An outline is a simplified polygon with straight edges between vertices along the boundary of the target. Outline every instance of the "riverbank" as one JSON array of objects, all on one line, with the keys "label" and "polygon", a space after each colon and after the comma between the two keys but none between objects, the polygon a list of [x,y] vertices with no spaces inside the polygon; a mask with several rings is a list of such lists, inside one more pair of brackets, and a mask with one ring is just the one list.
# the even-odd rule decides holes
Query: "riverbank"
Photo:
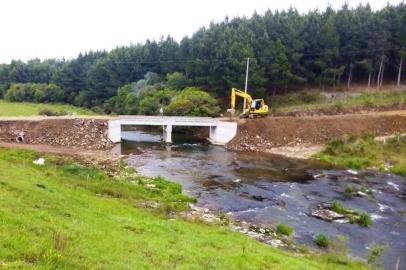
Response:
[{"label": "riverbank", "polygon": [[370,135],[366,135],[358,137],[351,136],[347,136],[343,138],[338,138],[330,140],[326,145],[324,149],[315,155],[314,158],[335,165],[355,169],[359,169],[373,167],[385,172],[391,172],[402,176],[406,176],[406,135],[402,135],[398,135],[377,139]]},{"label": "riverbank", "polygon": [[170,268],[185,269],[195,268],[232,269],[249,269],[268,268],[291,269],[368,269],[365,265],[351,261],[335,254],[316,255],[294,254],[273,248],[217,225],[209,225],[197,221],[192,222],[175,217],[176,212],[185,210],[192,199],[182,194],[180,185],[157,178],[148,178],[135,174],[122,165],[113,178],[94,166],[82,165],[70,159],[23,150],[12,150],[0,149],[0,171],[2,223],[5,224],[0,231],[2,242],[0,249],[0,265],[7,268],[94,268],[143,268],[166,269]]},{"label": "riverbank", "polygon": [[360,136],[366,134],[370,134],[376,136],[382,136],[406,132],[406,110],[401,111],[379,112],[360,114],[354,114],[327,116],[284,117],[273,117],[257,119],[241,119],[238,126],[237,135],[226,146],[227,149],[239,151],[260,152],[265,152],[285,155],[289,157],[300,158],[308,157],[315,153],[326,143],[332,138],[339,138],[345,135]]}]

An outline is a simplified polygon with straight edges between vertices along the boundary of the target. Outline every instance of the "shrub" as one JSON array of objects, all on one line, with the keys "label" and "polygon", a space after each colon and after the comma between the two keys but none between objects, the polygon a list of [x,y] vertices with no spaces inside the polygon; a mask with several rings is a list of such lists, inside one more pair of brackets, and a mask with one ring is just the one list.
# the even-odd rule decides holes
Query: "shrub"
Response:
[{"label": "shrub", "polygon": [[5,86],[1,84],[0,85],[0,99],[3,98],[3,97],[5,93]]},{"label": "shrub", "polygon": [[282,223],[277,225],[277,233],[281,234],[282,235],[290,236],[294,232],[294,228],[291,227],[285,224]]},{"label": "shrub", "polygon": [[323,100],[323,96],[318,92],[310,92],[304,91],[300,93],[300,99],[305,103],[313,103],[318,102]]},{"label": "shrub", "polygon": [[69,114],[65,111],[61,110],[62,111],[56,111],[48,108],[44,108],[39,110],[39,115],[50,116],[61,116]]},{"label": "shrub", "polygon": [[34,83],[15,83],[10,86],[5,95],[5,97],[7,100],[19,102],[23,101],[36,102],[58,102],[63,101],[64,97],[64,93],[62,89],[58,86],[54,84]]},{"label": "shrub", "polygon": [[399,164],[394,165],[391,169],[391,172],[402,176],[406,177],[406,163],[405,165]]},{"label": "shrub", "polygon": [[323,247],[328,247],[329,245],[330,240],[329,240],[328,236],[322,233],[321,233],[317,235],[316,236],[314,240],[314,241],[318,246]]},{"label": "shrub", "polygon": [[145,115],[153,115],[158,114],[160,104],[159,106],[159,104],[158,100],[152,96],[147,96],[140,101],[139,108],[139,113]]}]

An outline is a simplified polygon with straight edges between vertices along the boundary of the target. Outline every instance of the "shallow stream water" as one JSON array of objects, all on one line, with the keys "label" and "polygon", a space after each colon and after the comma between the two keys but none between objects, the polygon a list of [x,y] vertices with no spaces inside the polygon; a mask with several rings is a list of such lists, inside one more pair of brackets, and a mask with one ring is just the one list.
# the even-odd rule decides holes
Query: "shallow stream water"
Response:
[{"label": "shallow stream water", "polygon": [[[174,144],[166,145],[160,142],[160,134],[140,131],[123,131],[123,141],[120,145],[122,154],[129,154],[128,163],[145,176],[161,176],[182,184],[185,193],[197,198],[199,206],[228,213],[234,218],[251,222],[259,225],[274,226],[279,223],[284,223],[295,228],[294,237],[296,242],[314,246],[313,239],[316,234],[324,233],[333,238],[338,235],[346,235],[351,255],[366,258],[369,252],[367,247],[373,242],[387,246],[380,260],[387,269],[394,269],[398,256],[401,260],[400,269],[406,269],[406,178],[369,171],[356,172],[344,170],[335,170],[314,162],[308,162],[257,153],[239,153],[228,151],[222,147],[200,142],[186,142],[181,138],[174,137]],[[343,224],[327,222],[313,217],[309,213],[320,203],[333,201],[338,200],[345,206],[370,213],[373,221],[371,228],[363,228],[356,224]],[[373,197],[346,196],[344,190],[349,184],[357,188],[363,186],[373,189]]]}]

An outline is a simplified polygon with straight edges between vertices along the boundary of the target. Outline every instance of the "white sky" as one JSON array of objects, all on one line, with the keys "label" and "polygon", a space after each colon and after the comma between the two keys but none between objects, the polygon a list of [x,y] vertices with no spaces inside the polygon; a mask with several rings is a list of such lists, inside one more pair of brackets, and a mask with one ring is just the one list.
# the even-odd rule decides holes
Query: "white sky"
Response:
[{"label": "white sky", "polygon": [[[324,9],[328,3],[335,8],[342,6],[345,1],[341,0],[233,0],[146,0],[142,1],[130,0],[0,0],[0,63],[7,63],[14,59],[26,60],[33,58],[73,58],[80,52],[92,50],[110,49],[123,45],[128,45],[143,42],[147,39],[158,39],[163,35],[170,35],[179,41],[186,35],[190,35],[201,26],[206,26],[212,21],[216,22],[221,21],[227,16],[232,17],[245,15],[250,16],[255,10],[261,14],[268,9],[279,10],[295,7],[302,13],[312,9]],[[388,3],[396,4],[403,0],[369,0],[370,5],[375,10],[383,7]],[[352,7],[369,1],[363,0],[347,0]]]}]

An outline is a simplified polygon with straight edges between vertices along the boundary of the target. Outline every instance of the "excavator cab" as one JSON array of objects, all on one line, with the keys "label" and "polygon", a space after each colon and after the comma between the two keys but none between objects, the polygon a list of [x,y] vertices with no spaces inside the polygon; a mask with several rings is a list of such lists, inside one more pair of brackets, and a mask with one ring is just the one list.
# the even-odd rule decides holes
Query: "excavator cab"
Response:
[{"label": "excavator cab", "polygon": [[227,110],[233,115],[235,111],[236,99],[237,96],[239,96],[246,100],[247,107],[245,109],[241,115],[243,117],[251,117],[266,116],[268,113],[268,107],[265,103],[263,99],[252,99],[252,98],[249,94],[237,89],[233,88],[232,87],[231,96],[231,109]]},{"label": "excavator cab", "polygon": [[260,110],[264,105],[264,100],[262,99],[256,99],[252,101],[251,106],[251,110],[255,110],[253,111]]}]

